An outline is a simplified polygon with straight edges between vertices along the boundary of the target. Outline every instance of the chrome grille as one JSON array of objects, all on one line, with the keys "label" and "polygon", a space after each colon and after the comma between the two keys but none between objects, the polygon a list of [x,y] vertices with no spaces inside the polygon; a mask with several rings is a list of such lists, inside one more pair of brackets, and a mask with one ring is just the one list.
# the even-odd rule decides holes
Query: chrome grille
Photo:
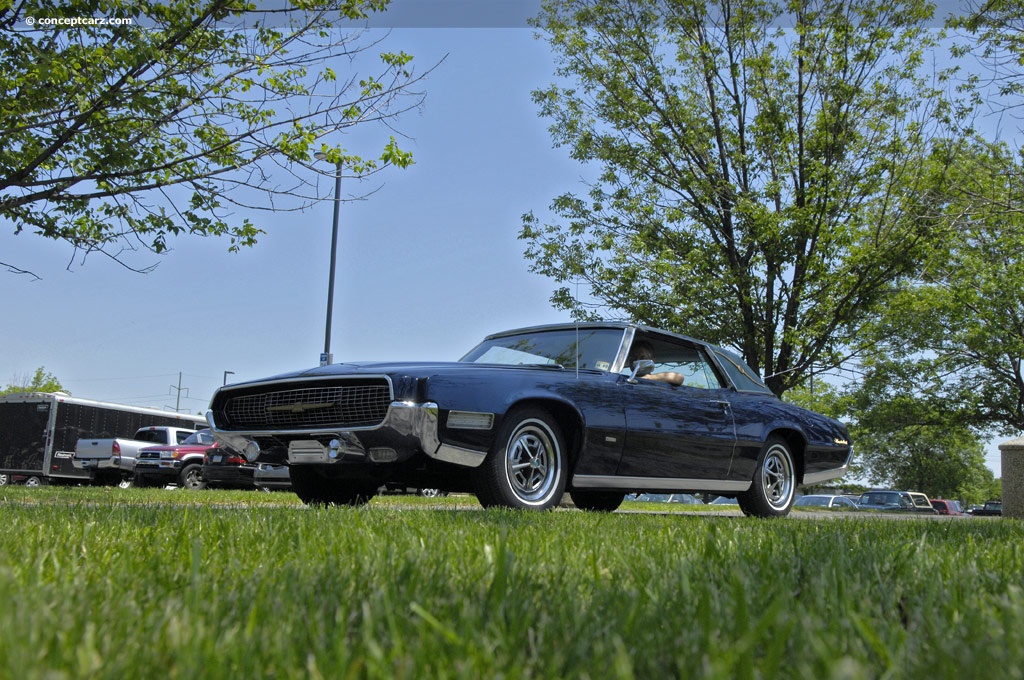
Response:
[{"label": "chrome grille", "polygon": [[379,379],[303,387],[240,395],[229,399],[224,408],[229,424],[228,429],[252,429],[261,430],[294,429],[302,430],[345,429],[377,426],[384,420],[391,400],[390,387],[386,380]]}]

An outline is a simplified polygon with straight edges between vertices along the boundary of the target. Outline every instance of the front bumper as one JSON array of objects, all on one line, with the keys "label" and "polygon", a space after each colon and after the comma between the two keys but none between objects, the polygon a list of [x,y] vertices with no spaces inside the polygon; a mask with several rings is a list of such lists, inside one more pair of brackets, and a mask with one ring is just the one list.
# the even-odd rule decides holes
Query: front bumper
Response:
[{"label": "front bumper", "polygon": [[172,480],[178,477],[182,468],[182,462],[178,460],[137,460],[135,468],[135,475],[140,477],[157,478],[165,477]]},{"label": "front bumper", "polygon": [[242,432],[220,429],[214,420],[212,412],[207,412],[207,420],[214,435],[227,446],[246,453],[246,457],[253,463],[259,455],[248,445],[261,439],[278,439],[288,442],[288,461],[290,465],[339,463],[343,461],[361,461],[375,463],[389,463],[401,459],[402,451],[417,450],[433,459],[465,467],[479,467],[488,452],[442,443],[439,434],[439,406],[433,402],[420,403],[404,401],[392,401],[383,421],[374,427],[345,430],[271,430]]}]

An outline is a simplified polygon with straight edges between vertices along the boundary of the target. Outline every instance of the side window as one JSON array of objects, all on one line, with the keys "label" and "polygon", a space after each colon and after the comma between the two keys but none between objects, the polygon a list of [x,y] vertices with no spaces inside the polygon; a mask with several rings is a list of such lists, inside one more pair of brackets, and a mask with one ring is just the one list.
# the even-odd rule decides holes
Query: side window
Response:
[{"label": "side window", "polygon": [[684,384],[688,386],[709,389],[718,389],[722,387],[721,382],[716,376],[709,363],[699,350],[693,350],[693,355],[680,362],[679,366],[676,370],[684,375],[685,380]]},{"label": "side window", "polygon": [[194,433],[186,431],[178,431],[175,433],[176,437],[176,443],[179,444],[183,443],[185,439]]},{"label": "side window", "polygon": [[[655,366],[654,373],[677,373],[683,377],[683,385],[687,387],[709,389],[720,389],[723,385],[711,364],[700,348],[671,342],[652,337],[639,338],[633,342],[635,347],[638,342],[644,342],[651,350]],[[627,365],[625,372],[629,370]]]}]

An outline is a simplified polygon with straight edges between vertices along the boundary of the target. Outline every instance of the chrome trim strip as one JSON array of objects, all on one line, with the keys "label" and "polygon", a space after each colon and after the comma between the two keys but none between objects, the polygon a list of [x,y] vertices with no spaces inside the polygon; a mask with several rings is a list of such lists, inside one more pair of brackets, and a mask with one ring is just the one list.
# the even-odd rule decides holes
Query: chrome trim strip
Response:
[{"label": "chrome trim strip", "polygon": [[448,444],[441,444],[432,457],[437,460],[462,466],[475,468],[481,466],[487,455],[487,451],[478,451]]},{"label": "chrome trim strip", "polygon": [[624,369],[628,357],[628,353],[636,332],[636,328],[632,326],[627,326],[624,331],[616,356],[609,370],[612,373],[621,373]]},{"label": "chrome trim strip", "polygon": [[803,478],[803,485],[812,485],[817,484],[843,476],[847,470],[846,465],[844,467],[824,472],[805,474]]},{"label": "chrome trim strip", "polygon": [[712,480],[676,478],[628,477],[596,475],[573,475],[572,486],[582,488],[607,488],[611,489],[626,488],[631,488],[655,490],[678,490],[742,492],[748,490],[752,483],[751,481]]}]

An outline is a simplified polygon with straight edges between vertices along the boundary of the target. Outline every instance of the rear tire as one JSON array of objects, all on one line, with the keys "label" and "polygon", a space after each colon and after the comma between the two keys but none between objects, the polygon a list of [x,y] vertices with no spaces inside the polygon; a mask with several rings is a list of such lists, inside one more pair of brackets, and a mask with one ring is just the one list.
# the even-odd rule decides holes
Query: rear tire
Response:
[{"label": "rear tire", "polygon": [[786,441],[778,437],[770,437],[766,442],[758,458],[754,477],[749,490],[738,495],[737,499],[741,509],[746,515],[765,518],[780,517],[788,515],[795,499],[796,478],[794,458]]},{"label": "rear tire", "polygon": [[493,447],[484,461],[474,472],[474,480],[478,499],[483,507],[504,507],[518,509],[546,510],[558,506],[564,492],[566,482],[567,452],[559,427],[548,412],[536,408],[527,408],[510,412],[506,415]]},{"label": "rear tire", "polygon": [[291,488],[305,505],[326,506],[331,505],[354,506],[365,505],[376,495],[378,486],[369,481],[326,477],[317,468],[310,466],[296,466],[290,468]]},{"label": "rear tire", "polygon": [[575,489],[570,492],[570,496],[574,504],[577,508],[585,511],[606,512],[613,512],[619,508],[624,499],[624,493]]}]

